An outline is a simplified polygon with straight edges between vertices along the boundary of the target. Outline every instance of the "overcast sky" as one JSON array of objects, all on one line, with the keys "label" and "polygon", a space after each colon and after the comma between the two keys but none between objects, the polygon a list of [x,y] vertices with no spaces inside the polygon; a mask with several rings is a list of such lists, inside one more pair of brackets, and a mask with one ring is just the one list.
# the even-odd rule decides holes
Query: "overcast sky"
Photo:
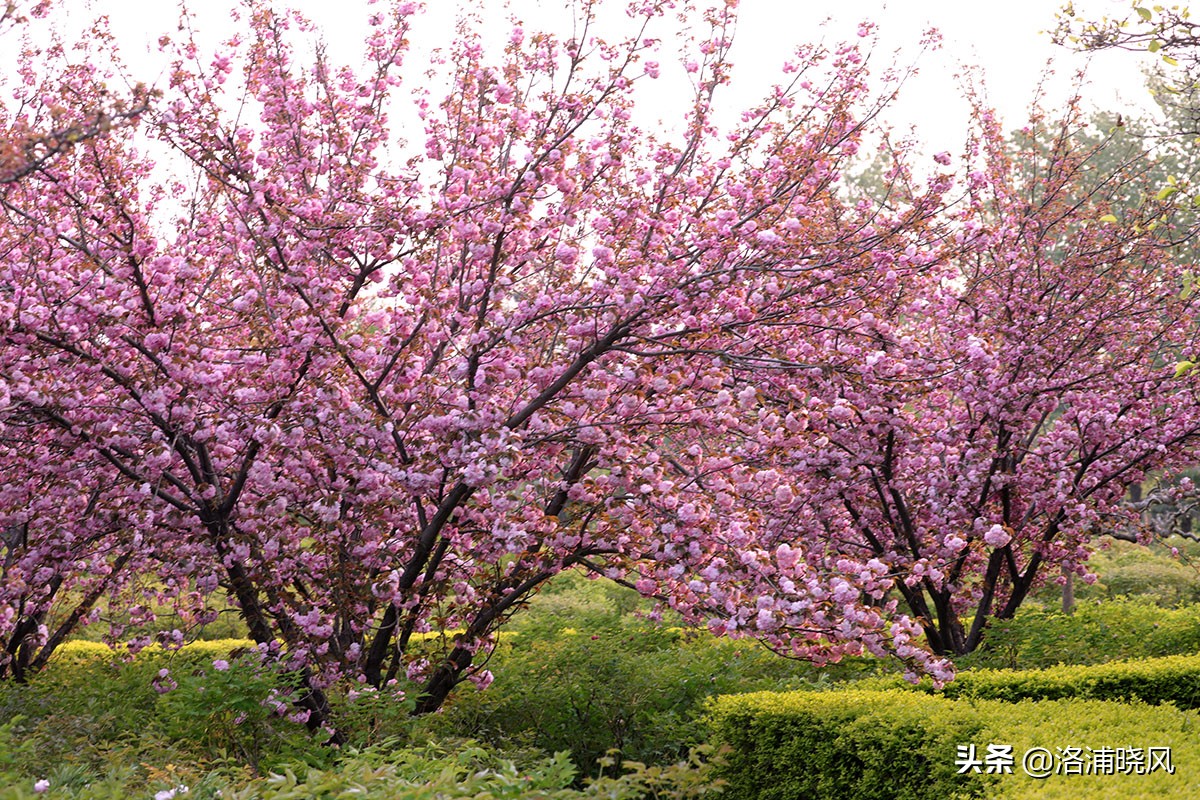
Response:
[{"label": "overcast sky", "polygon": [[[918,63],[920,75],[908,85],[901,101],[891,113],[891,121],[903,128],[915,124],[919,137],[932,148],[953,150],[962,141],[967,113],[956,74],[964,64],[977,65],[989,98],[1010,126],[1019,125],[1051,58],[1057,75],[1050,85],[1051,101],[1060,103],[1070,90],[1071,77],[1089,59],[1052,45],[1045,31],[1054,28],[1057,0],[854,0],[815,3],[806,0],[741,0],[739,24],[732,56],[737,66],[735,89],[749,95],[747,102],[763,93],[795,45],[818,37],[830,41],[853,37],[859,21],[870,20],[879,23],[879,45],[884,61],[898,48],[902,64],[916,56],[923,30],[937,26],[945,40],[941,52],[924,54]],[[151,73],[135,77],[153,82],[161,69],[145,55],[160,34],[173,32],[178,15],[174,3],[137,0],[57,0],[58,13],[68,12],[71,22],[81,24],[96,14],[107,14],[133,72]],[[1154,57],[1112,52],[1090,59],[1087,98],[1096,106],[1128,113],[1150,106],[1138,65]],[[335,59],[340,52],[352,60],[368,7],[365,0],[293,0],[292,4],[320,24]],[[449,44],[454,34],[454,21],[460,7],[503,6],[502,1],[480,0],[466,4],[449,0],[428,0],[428,10],[411,37],[417,49],[409,63],[420,62],[429,46]],[[532,28],[562,24],[564,0],[510,0],[510,13]],[[194,4],[198,30],[216,42],[233,32],[227,11],[237,0],[209,0]],[[1090,18],[1126,14],[1129,0],[1075,0],[1076,11]],[[507,32],[507,25],[489,25],[502,38]],[[490,20],[504,19],[502,11]]]}]

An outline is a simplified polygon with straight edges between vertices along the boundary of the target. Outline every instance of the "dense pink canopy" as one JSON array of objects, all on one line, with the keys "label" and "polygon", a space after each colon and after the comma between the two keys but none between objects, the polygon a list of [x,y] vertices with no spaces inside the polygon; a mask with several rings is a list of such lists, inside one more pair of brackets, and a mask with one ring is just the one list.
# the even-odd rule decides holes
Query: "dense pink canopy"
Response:
[{"label": "dense pink canopy", "polygon": [[[710,113],[727,75],[729,7],[694,14],[686,61],[696,89],[692,111],[676,136],[639,129],[632,107],[636,84],[653,79],[656,41],[643,30],[625,41],[564,40],[517,25],[495,60],[468,31],[451,51],[452,93],[436,103],[401,77],[411,4],[395,3],[375,16],[360,71],[302,59],[289,43],[306,22],[256,3],[247,11],[247,32],[215,54],[163,38],[176,68],[140,120],[78,139],[0,188],[0,530],[4,532],[0,672],[35,670],[74,624],[116,608],[136,627],[173,605],[181,643],[230,596],[262,649],[307,672],[313,720],[324,719],[323,686],[343,675],[379,684],[401,673],[425,682],[428,711],[463,677],[489,680],[474,658],[499,625],[551,576],[575,565],[628,580],[717,632],[761,637],[783,652],[821,660],[869,649],[947,678],[946,656],[975,648],[989,614],[1010,614],[1049,567],[1079,573],[1087,544],[1145,472],[1188,462],[1198,433],[1191,384],[1174,379],[1176,357],[1195,352],[1194,309],[1159,241],[1170,209],[1152,204],[1121,224],[1099,221],[1137,174],[1097,175],[1069,135],[1078,120],[1042,124],[1041,152],[1014,152],[985,111],[962,158],[888,167],[886,197],[874,199],[845,178],[894,79],[870,76],[859,46],[802,47],[776,87],[731,130],[718,130]],[[12,132],[56,130],[56,120],[106,107],[105,74],[51,52],[24,56],[24,84],[2,123]],[[425,147],[412,156],[388,124],[390,102],[417,98]],[[456,631],[441,661],[418,658],[409,643],[427,631]],[[662,25],[663,6],[630,7],[634,27]]]}]

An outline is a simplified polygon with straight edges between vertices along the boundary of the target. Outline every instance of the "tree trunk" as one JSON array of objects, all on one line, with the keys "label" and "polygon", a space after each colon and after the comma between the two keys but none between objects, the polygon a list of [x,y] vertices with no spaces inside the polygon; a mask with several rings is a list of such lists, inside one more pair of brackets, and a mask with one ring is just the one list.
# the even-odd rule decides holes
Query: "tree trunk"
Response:
[{"label": "tree trunk", "polygon": [[1062,610],[1064,614],[1073,615],[1075,608],[1075,597],[1073,583],[1073,573],[1067,573],[1065,582],[1062,589]]}]

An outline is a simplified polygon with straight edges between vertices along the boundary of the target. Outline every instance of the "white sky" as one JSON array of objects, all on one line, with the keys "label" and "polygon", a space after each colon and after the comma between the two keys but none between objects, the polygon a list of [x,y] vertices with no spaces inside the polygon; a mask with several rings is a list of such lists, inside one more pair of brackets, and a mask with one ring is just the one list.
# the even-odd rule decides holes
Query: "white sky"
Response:
[{"label": "white sky", "polygon": [[[796,44],[817,38],[832,42],[853,37],[860,20],[879,22],[879,60],[888,61],[896,49],[902,64],[914,59],[923,29],[937,27],[945,38],[942,52],[924,54],[918,63],[920,71],[888,118],[899,127],[915,126],[918,137],[932,150],[958,150],[965,134],[967,110],[955,75],[965,63],[979,66],[989,98],[1010,126],[1019,126],[1051,58],[1058,76],[1051,83],[1049,108],[1061,103],[1069,91],[1072,75],[1088,61],[1090,86],[1084,94],[1094,106],[1128,113],[1152,107],[1142,82],[1139,63],[1149,63],[1153,56],[1111,52],[1089,59],[1053,45],[1044,31],[1054,28],[1058,0],[843,0],[831,3],[805,0],[740,0],[740,19],[732,55],[736,67],[734,88],[750,103],[765,91]],[[138,79],[159,81],[160,69],[146,53],[161,33],[174,33],[177,17],[175,3],[140,0],[56,0],[56,20],[66,13],[71,24],[83,25],[96,14],[108,14],[124,56]],[[333,59],[353,61],[368,7],[366,0],[291,0],[323,28]],[[411,38],[416,48],[408,64],[419,77],[428,47],[451,43],[458,8],[485,5],[497,10],[502,1],[427,0],[427,11]],[[196,0],[193,4],[198,31],[215,42],[234,32],[227,13],[237,0]],[[510,12],[530,28],[551,27],[563,19],[563,0],[509,0]],[[1126,14],[1130,0],[1075,0],[1076,11],[1089,18]],[[508,31],[503,12],[492,12],[488,27],[502,40]]]}]

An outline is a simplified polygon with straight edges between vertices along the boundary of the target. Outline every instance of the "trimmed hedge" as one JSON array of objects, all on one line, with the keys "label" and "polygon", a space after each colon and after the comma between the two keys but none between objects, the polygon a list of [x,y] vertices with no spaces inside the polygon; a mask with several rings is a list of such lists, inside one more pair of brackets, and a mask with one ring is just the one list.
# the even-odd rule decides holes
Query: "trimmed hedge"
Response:
[{"label": "trimmed hedge", "polygon": [[998,670],[965,671],[942,691],[946,697],[974,697],[1013,701],[1028,699],[1087,698],[1105,700],[1141,700],[1150,704],[1171,703],[1180,708],[1189,709],[1200,708],[1200,656],[1170,656],[1165,657],[1087,666],[1060,666],[1039,670],[1010,671]]},{"label": "trimmed hedge", "polygon": [[1096,602],[1081,602],[1072,616],[1029,602],[1012,620],[992,620],[979,650],[961,660],[962,667],[1032,669],[1062,664],[1095,664],[1137,658],[1200,653],[1200,606],[1192,605],[1179,608],[1162,608],[1145,598],[1118,598]]},{"label": "trimmed hedge", "polygon": [[[914,688],[949,698],[977,698],[1009,701],[1078,698],[1105,700],[1139,700],[1152,705],[1170,703],[1182,709],[1200,709],[1200,655],[1172,656],[1084,666],[1061,666],[1029,670],[964,670],[941,690],[935,690],[927,679]],[[882,678],[863,681],[859,688],[884,690],[914,687],[898,679]]]},{"label": "trimmed hedge", "polygon": [[[1073,699],[1063,700],[1023,701],[1015,704],[992,700],[946,701],[972,704],[988,721],[988,738],[977,743],[982,751],[987,743],[1013,744],[1016,761],[1012,775],[1002,776],[988,796],[1006,800],[1137,800],[1144,798],[1178,798],[1184,800],[1200,797],[1200,714],[1193,710],[1181,710],[1168,705],[1151,706],[1140,703]],[[1055,774],[1043,779],[1032,778],[1022,769],[1021,758],[1031,747],[1041,747],[1057,755],[1061,748],[1079,748],[1086,765],[1096,758],[1091,751],[1103,748],[1140,750],[1149,762],[1148,748],[1169,748],[1173,774],[1159,768],[1148,774]]]},{"label": "trimmed hedge", "polygon": [[728,797],[738,800],[847,800],[902,800],[984,796],[989,776],[958,775],[953,759],[958,744],[980,740],[985,730],[984,720],[967,704],[904,691],[878,692],[849,690],[832,692],[764,692],[720,697],[710,704],[708,721],[716,744],[731,747],[719,775],[728,782]]},{"label": "trimmed hedge", "polygon": [[[1200,797],[1200,714],[1171,707],[1077,699],[1010,702],[941,697],[895,690],[773,693],[721,697],[711,704],[708,718],[716,743],[732,748],[719,775],[727,781],[731,800],[868,800],[934,798],[1087,798]],[[1044,748],[1063,765],[1062,748],[1078,748],[1079,755],[1090,764],[1094,748],[1169,748],[1174,774],[1160,768],[1147,774],[1072,774],[1058,773],[1037,779],[1023,769],[1024,754],[1034,747]],[[959,773],[960,746],[974,746],[981,760],[990,744],[1011,746],[1014,756],[1011,774]]]}]

